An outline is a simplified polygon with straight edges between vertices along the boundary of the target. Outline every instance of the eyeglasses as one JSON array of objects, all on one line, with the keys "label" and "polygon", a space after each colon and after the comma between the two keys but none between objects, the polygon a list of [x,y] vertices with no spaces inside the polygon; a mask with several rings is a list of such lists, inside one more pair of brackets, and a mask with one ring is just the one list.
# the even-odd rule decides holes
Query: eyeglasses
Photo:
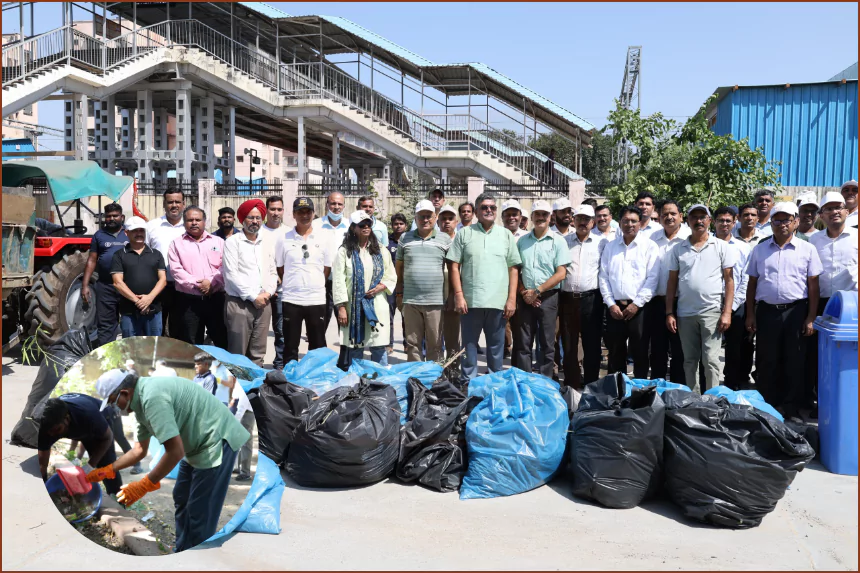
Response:
[{"label": "eyeglasses", "polygon": [[775,219],[771,219],[771,223],[780,226],[786,226],[790,224],[793,220],[793,218],[789,218],[787,219],[783,219],[779,220]]},{"label": "eyeglasses", "polygon": [[425,220],[429,220],[432,218],[433,214],[422,214],[420,213],[416,215],[416,219]]},{"label": "eyeglasses", "polygon": [[832,213],[834,212],[846,210],[846,206],[841,206],[837,207],[825,207],[822,209],[822,213]]},{"label": "eyeglasses", "polygon": [[263,218],[259,216],[247,216],[245,219],[245,220],[253,222],[258,221],[262,221]]},{"label": "eyeglasses", "polygon": [[303,257],[304,259],[308,259],[309,258],[309,254],[308,247],[306,244],[303,244],[301,248],[302,248],[303,253]]},{"label": "eyeglasses", "polygon": [[719,225],[730,225],[734,223],[734,219],[721,219],[723,220],[718,220],[715,222]]},{"label": "eyeglasses", "polygon": [[362,228],[369,228],[373,225],[372,224],[370,221],[366,221],[366,220],[357,224],[357,227]]},{"label": "eyeglasses", "polygon": [[481,205],[480,208],[483,211],[493,211],[493,212],[497,211],[497,206],[495,205]]}]

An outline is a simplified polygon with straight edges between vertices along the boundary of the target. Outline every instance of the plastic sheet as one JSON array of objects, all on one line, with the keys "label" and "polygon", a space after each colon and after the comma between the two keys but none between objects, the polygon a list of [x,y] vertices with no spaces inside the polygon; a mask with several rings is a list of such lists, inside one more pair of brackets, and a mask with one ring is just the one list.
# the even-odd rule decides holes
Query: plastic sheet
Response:
[{"label": "plastic sheet", "polygon": [[661,396],[664,391],[674,389],[685,391],[692,391],[688,386],[671,382],[661,378],[651,380],[647,379],[630,379],[625,375],[623,375],[626,383],[626,389],[625,396],[630,396],[633,388],[646,388],[650,386],[656,387],[657,394]]},{"label": "plastic sheet", "polygon": [[413,378],[420,381],[427,388],[431,387],[436,380],[442,376],[443,368],[434,362],[409,362],[386,366],[370,361],[358,359],[353,361],[349,369],[350,373],[371,378],[376,374],[375,381],[388,384],[394,388],[401,408],[401,424],[405,423],[408,410],[407,396],[408,392],[408,379]]},{"label": "plastic sheet", "polygon": [[400,410],[394,389],[388,385],[362,379],[360,383],[350,387],[338,387],[322,395],[308,411],[297,431],[288,452],[286,468],[292,478],[300,485],[311,487],[347,487],[371,484],[384,479],[394,471],[399,451]]},{"label": "plastic sheet", "polygon": [[476,396],[468,397],[449,381],[441,379],[428,390],[417,378],[408,378],[409,421],[401,428],[400,451],[396,473],[398,478],[406,482],[416,481],[426,487],[439,491],[457,491],[467,468],[466,440],[465,435],[466,423],[471,412],[482,399]]},{"label": "plastic sheet", "polygon": [[196,345],[200,350],[208,353],[225,366],[238,379],[246,381],[251,381],[258,378],[262,380],[268,371],[258,366],[245,356],[240,354],[234,354],[215,346],[205,345]]},{"label": "plastic sheet", "polygon": [[625,509],[637,506],[647,497],[659,491],[663,450],[664,406],[655,386],[633,387],[631,396],[623,396],[626,385],[621,373],[617,373],[587,386],[570,425],[570,473],[573,495],[595,501],[607,507]]},{"label": "plastic sheet", "polygon": [[[151,461],[149,465],[149,471],[152,471],[156,466],[165,453],[165,448],[155,437],[151,437],[148,452],[151,456]],[[180,462],[176,464],[176,466],[164,477],[166,478],[176,480],[178,476]]]},{"label": "plastic sheet", "polygon": [[774,509],[795,477],[815,455],[812,447],[800,436],[775,418],[754,408],[730,403],[724,396],[703,395],[673,390],[662,394],[666,407],[664,437],[665,490],[671,499],[682,508],[687,517],[717,526],[732,528],[746,528],[758,526],[764,517]]},{"label": "plastic sheet", "polygon": [[567,405],[561,395],[559,385],[550,379],[537,374],[529,374],[515,368],[472,379],[469,385],[469,395],[481,397],[483,401],[476,406],[469,418],[466,431],[469,463],[460,491],[460,499],[488,498],[521,493],[543,485],[556,473],[563,459],[569,420]]},{"label": "plastic sheet", "polygon": [[308,410],[317,396],[313,391],[287,381],[283,372],[273,371],[267,374],[264,384],[248,392],[248,398],[255,416],[257,427],[259,450],[280,466],[286,456],[286,452],[302,419],[302,415]]},{"label": "plastic sheet", "polygon": [[725,386],[717,386],[706,391],[705,395],[721,396],[725,397],[730,403],[750,406],[773,416],[782,422],[784,418],[776,409],[766,402],[762,395],[757,390],[751,390],[735,391]]},{"label": "plastic sheet", "polygon": [[339,354],[330,348],[320,348],[308,352],[301,360],[288,363],[283,370],[287,380],[303,387],[308,388],[321,395],[336,387],[354,384],[356,379],[344,380],[346,373],[337,366]]}]

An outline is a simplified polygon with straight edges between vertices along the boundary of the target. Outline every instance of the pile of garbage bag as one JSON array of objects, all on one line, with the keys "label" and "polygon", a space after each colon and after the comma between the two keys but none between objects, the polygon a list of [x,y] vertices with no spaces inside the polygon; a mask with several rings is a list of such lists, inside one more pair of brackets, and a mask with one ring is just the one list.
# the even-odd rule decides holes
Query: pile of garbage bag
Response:
[{"label": "pile of garbage bag", "polygon": [[671,390],[662,394],[665,405],[664,453],[665,489],[668,496],[681,508],[687,517],[717,526],[732,528],[747,528],[759,525],[764,516],[772,511],[796,476],[814,457],[814,451],[804,438],[774,417],[754,407],[731,403],[724,397]]},{"label": "pile of garbage bag", "polygon": [[569,474],[572,484],[572,493],[576,496],[595,501],[607,507],[624,509],[638,506],[645,498],[659,491],[663,451],[664,405],[655,386],[633,388],[630,395],[625,396],[625,380],[618,372],[586,386],[570,424],[570,457]]},{"label": "pile of garbage bag", "polygon": [[468,419],[466,433],[469,463],[460,490],[460,499],[488,498],[521,493],[545,484],[558,470],[564,455],[569,418],[567,405],[562,397],[557,383],[539,374],[530,374],[516,368],[475,378],[469,383],[469,395],[482,398]]},{"label": "pile of garbage bag", "polygon": [[334,388],[321,396],[303,417],[288,450],[286,468],[291,477],[300,485],[310,487],[349,487],[371,484],[386,478],[394,471],[399,452],[400,410],[394,387],[362,378],[357,385]]},{"label": "pile of garbage bag", "polygon": [[780,421],[784,421],[783,416],[772,406],[766,402],[761,394],[755,390],[748,390],[736,391],[724,386],[717,386],[706,391],[704,394],[714,396],[724,396],[730,403],[751,406],[776,418]]},{"label": "pile of garbage bag", "polygon": [[624,379],[626,385],[625,396],[630,396],[634,388],[640,388],[655,387],[658,395],[662,395],[665,390],[675,389],[690,392],[691,390],[688,386],[671,382],[662,378],[652,379],[629,379],[626,374],[621,373]]},{"label": "pile of garbage bag", "polygon": [[416,378],[409,378],[407,383],[408,399],[408,420],[401,430],[399,458],[396,471],[397,478],[405,482],[416,481],[423,486],[439,491],[445,492],[458,490],[467,466],[466,435],[466,423],[474,407],[481,402],[481,398],[476,396],[467,397],[459,388],[445,378],[440,378],[429,389]]},{"label": "pile of garbage bag", "polygon": [[63,334],[58,340],[47,349],[19,420],[11,432],[10,443],[14,445],[38,449],[39,420],[47,401],[57,385],[68,369],[92,350],[86,330],[72,329]]},{"label": "pile of garbage bag", "polygon": [[287,381],[283,371],[272,371],[266,374],[263,384],[247,393],[257,424],[259,450],[271,459],[275,464],[280,465],[286,457],[286,453],[304,414],[317,398],[317,394],[312,390]]},{"label": "pile of garbage bag", "polygon": [[408,409],[407,398],[408,379],[412,378],[417,380],[429,388],[434,382],[442,376],[442,367],[434,362],[408,362],[387,366],[366,360],[359,359],[353,360],[348,372],[361,377],[366,377],[394,387],[401,410],[401,424],[405,424]]}]

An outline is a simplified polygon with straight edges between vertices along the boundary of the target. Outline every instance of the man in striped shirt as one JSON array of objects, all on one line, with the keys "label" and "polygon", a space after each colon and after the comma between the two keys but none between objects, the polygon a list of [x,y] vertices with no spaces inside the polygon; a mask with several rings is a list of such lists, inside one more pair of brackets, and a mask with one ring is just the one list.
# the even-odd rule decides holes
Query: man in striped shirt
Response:
[{"label": "man in striped shirt", "polygon": [[422,346],[426,344],[426,357],[428,361],[439,361],[442,357],[442,320],[445,258],[452,241],[449,235],[436,230],[436,210],[429,200],[421,200],[415,208],[417,228],[404,234],[398,245],[395,266],[399,282],[394,293],[403,300],[402,312],[405,329],[404,335],[407,357],[410,362],[422,361]]}]

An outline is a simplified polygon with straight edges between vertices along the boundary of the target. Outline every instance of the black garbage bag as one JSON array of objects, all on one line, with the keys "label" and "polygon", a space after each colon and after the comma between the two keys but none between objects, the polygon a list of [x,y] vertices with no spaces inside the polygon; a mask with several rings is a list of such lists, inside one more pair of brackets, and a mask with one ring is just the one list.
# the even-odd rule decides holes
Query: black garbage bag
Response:
[{"label": "black garbage bag", "polygon": [[663,395],[666,408],[664,439],[665,489],[670,498],[681,507],[686,516],[705,523],[728,528],[748,528],[758,526],[764,517],[774,509],[795,477],[814,456],[814,451],[804,438],[770,415],[750,406],[731,404],[724,398],[668,389]]},{"label": "black garbage bag", "polygon": [[576,411],[580,402],[582,394],[577,390],[565,385],[560,387],[560,392],[568,408],[569,418],[571,418]]},{"label": "black garbage bag", "polygon": [[347,487],[371,484],[384,479],[394,471],[399,449],[400,409],[394,388],[388,385],[362,379],[357,385],[334,388],[320,397],[303,417],[288,451],[286,469],[290,475],[298,484],[309,487]]},{"label": "black garbage bag", "polygon": [[483,400],[479,396],[467,397],[450,381],[443,379],[437,380],[429,390],[416,378],[409,378],[407,382],[409,411],[407,423],[400,430],[400,452],[396,472],[398,478],[406,482],[415,481],[431,489],[444,492],[457,491],[467,468],[466,423],[473,408]]},{"label": "black garbage bag", "polygon": [[587,385],[571,421],[570,428],[570,463],[568,471],[572,482],[572,494],[595,501],[607,507],[624,509],[636,507],[647,497],[657,492],[661,483],[661,468],[663,452],[663,436],[665,408],[662,400],[657,394],[656,387],[634,388],[631,396],[625,398],[625,383],[620,373]]},{"label": "black garbage bag", "polygon": [[75,329],[68,331],[61,336],[58,341],[49,347],[43,360],[20,418],[18,422],[12,431],[10,443],[14,445],[38,449],[39,419],[46,402],[65,372],[84,356],[88,354],[92,349],[86,330]]},{"label": "black garbage bag", "polygon": [[255,416],[258,431],[259,449],[280,466],[286,458],[287,451],[304,414],[318,397],[314,391],[289,382],[282,371],[277,370],[268,372],[262,385],[248,392],[247,395]]},{"label": "black garbage bag", "polygon": [[804,437],[815,452],[815,459],[820,458],[820,439],[817,425],[802,423],[799,424],[790,422],[785,422],[786,426],[798,434]]}]

